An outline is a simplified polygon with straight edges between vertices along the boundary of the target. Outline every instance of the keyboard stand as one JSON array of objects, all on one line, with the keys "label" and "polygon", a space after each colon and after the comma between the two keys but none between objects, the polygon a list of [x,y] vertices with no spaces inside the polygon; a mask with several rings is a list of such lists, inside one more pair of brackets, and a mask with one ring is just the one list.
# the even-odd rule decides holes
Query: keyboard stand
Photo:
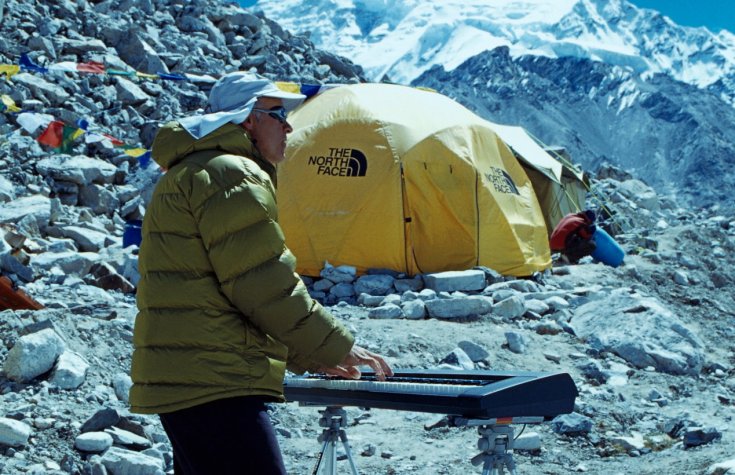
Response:
[{"label": "keyboard stand", "polygon": [[341,440],[351,468],[352,475],[359,475],[351,453],[345,430],[347,419],[346,413],[344,409],[340,407],[329,406],[325,409],[319,411],[322,415],[319,421],[319,425],[324,428],[322,432],[318,437],[318,441],[323,443],[321,452],[319,453],[316,465],[311,475],[336,475],[337,449],[337,440]]},{"label": "keyboard stand", "polygon": [[502,419],[470,419],[461,417],[449,416],[450,425],[457,426],[477,426],[480,437],[477,445],[482,452],[471,459],[472,466],[483,465],[482,475],[496,475],[505,473],[503,468],[507,468],[510,475],[516,475],[515,464],[512,454],[514,438],[513,429],[509,424],[534,424],[544,422],[544,417],[517,417]]}]

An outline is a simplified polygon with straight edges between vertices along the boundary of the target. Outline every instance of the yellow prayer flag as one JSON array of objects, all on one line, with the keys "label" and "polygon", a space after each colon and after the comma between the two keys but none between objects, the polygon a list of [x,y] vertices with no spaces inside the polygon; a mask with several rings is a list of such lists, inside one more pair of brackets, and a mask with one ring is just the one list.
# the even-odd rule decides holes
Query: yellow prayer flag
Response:
[{"label": "yellow prayer flag", "polygon": [[275,84],[276,84],[277,88],[285,92],[288,92],[300,94],[301,92],[301,85],[293,82],[276,81]]},{"label": "yellow prayer flag", "polygon": [[140,78],[147,79],[159,79],[159,77],[157,74],[153,74],[143,73],[138,71],[137,70],[135,74]]},{"label": "yellow prayer flag", "polygon": [[10,79],[14,75],[20,72],[20,66],[18,65],[6,64],[0,64],[0,75],[6,74],[6,79]]},{"label": "yellow prayer flag", "polygon": [[132,157],[138,158],[137,157],[141,156],[147,152],[147,149],[143,148],[130,148],[132,149],[128,149],[124,150],[124,153]]},{"label": "yellow prayer flag", "polygon": [[9,112],[19,112],[22,110],[18,107],[17,107],[13,100],[10,96],[6,95],[2,95],[0,98],[2,102],[2,104],[6,107]]},{"label": "yellow prayer flag", "polygon": [[71,138],[72,141],[77,139],[78,138],[86,132],[84,129],[80,128],[77,129],[77,130],[72,133]]}]

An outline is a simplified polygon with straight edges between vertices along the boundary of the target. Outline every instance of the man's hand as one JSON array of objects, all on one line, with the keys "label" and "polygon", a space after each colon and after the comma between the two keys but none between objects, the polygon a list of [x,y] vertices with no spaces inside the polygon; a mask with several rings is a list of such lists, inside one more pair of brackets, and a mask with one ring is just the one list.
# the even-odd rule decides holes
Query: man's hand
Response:
[{"label": "man's hand", "polygon": [[358,365],[368,365],[375,373],[378,380],[384,381],[387,376],[392,376],[393,372],[391,368],[382,356],[367,350],[357,345],[353,345],[352,349],[338,366],[327,368],[323,367],[318,370],[329,375],[342,377],[349,379],[359,379],[361,375]]}]

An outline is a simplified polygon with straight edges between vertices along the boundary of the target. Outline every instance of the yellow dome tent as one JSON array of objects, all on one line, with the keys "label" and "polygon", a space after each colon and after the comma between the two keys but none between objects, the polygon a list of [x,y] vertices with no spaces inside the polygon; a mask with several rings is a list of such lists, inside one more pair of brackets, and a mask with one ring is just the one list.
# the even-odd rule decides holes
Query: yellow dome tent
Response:
[{"label": "yellow dome tent", "polygon": [[456,102],[438,93],[390,84],[360,84],[333,88],[307,101],[288,118],[295,130],[289,137],[286,161],[278,166],[279,217],[288,245],[298,259],[299,273],[317,276],[326,262],[356,266],[360,273],[370,268],[386,268],[410,274],[467,269],[481,264],[507,275],[524,276],[551,266],[546,226],[530,181],[508,146],[493,132],[492,125]]}]

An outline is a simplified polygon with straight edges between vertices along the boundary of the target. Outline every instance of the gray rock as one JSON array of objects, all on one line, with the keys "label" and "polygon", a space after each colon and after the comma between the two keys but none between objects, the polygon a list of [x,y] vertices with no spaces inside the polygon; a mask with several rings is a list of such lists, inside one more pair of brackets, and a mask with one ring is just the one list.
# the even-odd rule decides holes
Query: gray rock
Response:
[{"label": "gray rock", "polygon": [[97,158],[84,156],[53,156],[39,161],[36,167],[41,175],[52,178],[59,181],[72,183],[83,186],[94,183],[103,184],[112,184],[117,170],[115,166],[103,160]]},{"label": "gray rock", "polygon": [[120,207],[120,201],[114,193],[108,189],[100,185],[92,184],[91,185],[80,187],[78,195],[79,204],[88,207],[94,213],[98,215],[102,215],[106,214],[110,215]]},{"label": "gray rock", "polygon": [[424,301],[418,299],[402,302],[400,306],[406,319],[421,319],[425,318],[427,313],[426,309],[426,305]]},{"label": "gray rock", "polygon": [[715,463],[709,466],[706,471],[706,475],[724,475],[730,473],[735,473],[735,458],[721,462]]},{"label": "gray rock", "polygon": [[389,275],[381,274],[375,274],[373,275],[364,275],[358,278],[354,285],[356,294],[366,293],[370,295],[388,295],[393,289],[393,283],[395,278]]},{"label": "gray rock", "polygon": [[0,253],[0,269],[6,273],[16,274],[21,279],[26,282],[32,282],[35,278],[35,274],[34,269],[21,263],[16,256],[21,254],[23,252],[21,251],[17,253],[9,252]]},{"label": "gray rock", "polygon": [[380,306],[385,296],[379,295],[375,296],[363,293],[358,296],[358,304],[363,305],[369,307],[375,307]]},{"label": "gray rock", "polygon": [[525,300],[520,295],[516,295],[505,299],[497,303],[492,306],[492,313],[506,319],[512,319],[520,317],[526,312]]},{"label": "gray rock", "polygon": [[423,288],[424,284],[423,280],[417,276],[411,279],[396,279],[394,282],[394,286],[397,292],[401,293],[410,292],[408,291],[418,292]]},{"label": "gray rock", "polygon": [[89,53],[104,52],[108,49],[103,41],[96,39],[71,39],[61,38],[61,48],[63,53],[68,53],[82,55]]},{"label": "gray rock", "polygon": [[112,447],[113,439],[111,435],[104,432],[86,432],[88,433],[83,433],[76,437],[74,445],[79,451],[94,453],[101,453]]},{"label": "gray rock", "polygon": [[603,384],[607,382],[609,376],[603,369],[599,362],[592,360],[590,360],[577,366],[580,370],[583,377],[597,384]]},{"label": "gray rock", "polygon": [[689,279],[686,273],[680,270],[676,270],[673,275],[673,280],[676,284],[680,285],[684,285],[684,286],[689,284]]},{"label": "gray rock", "polygon": [[20,337],[8,354],[3,369],[10,380],[23,383],[28,382],[52,369],[56,361],[65,349],[65,343],[53,329],[44,329],[43,330]]},{"label": "gray rock", "polygon": [[328,264],[320,271],[320,276],[334,283],[351,283],[355,281],[357,272],[355,266],[348,266],[344,265],[335,267]]},{"label": "gray rock", "polygon": [[544,301],[537,299],[526,299],[525,302],[525,307],[527,311],[533,312],[539,315],[543,315],[550,311],[550,307]]},{"label": "gray rock", "polygon": [[472,269],[482,271],[485,275],[486,283],[491,285],[495,283],[503,282],[505,279],[503,275],[494,270],[484,266],[476,266]]},{"label": "gray rock", "polygon": [[120,446],[128,447],[134,450],[143,450],[151,447],[152,443],[146,438],[125,430],[113,426],[105,429],[104,432],[111,436],[115,445]]},{"label": "gray rock", "polygon": [[17,223],[27,216],[31,216],[36,219],[37,224],[40,229],[45,229],[48,225],[51,213],[51,206],[49,198],[41,195],[33,195],[19,198],[0,206],[0,223]]},{"label": "gray rock", "polygon": [[694,259],[691,256],[683,254],[679,256],[678,261],[680,264],[689,269],[696,269],[700,267],[700,264]]},{"label": "gray rock", "polygon": [[333,285],[334,287],[334,282],[328,279],[319,279],[313,283],[313,290],[319,292],[325,292],[329,290]]},{"label": "gray rock", "polygon": [[437,292],[470,291],[482,290],[486,287],[485,273],[479,270],[468,270],[466,271],[449,271],[424,275],[423,279],[426,287]]},{"label": "gray rock", "polygon": [[52,106],[62,106],[71,96],[60,86],[47,81],[40,75],[21,72],[13,76],[13,83],[21,84],[29,89],[32,93],[34,98],[43,100],[48,104]]},{"label": "gray rock", "polygon": [[116,269],[106,262],[97,262],[90,267],[89,274],[86,279],[88,283],[89,283],[106,290],[118,290],[124,293],[129,293],[135,290],[134,286],[122,276],[117,273]]},{"label": "gray rock", "polygon": [[541,440],[539,433],[535,432],[525,432],[517,436],[513,443],[513,450],[516,451],[528,451],[528,452],[541,450],[542,445]]},{"label": "gray rock", "polygon": [[82,276],[88,273],[92,265],[99,259],[99,255],[95,253],[70,251],[68,252],[47,252],[33,256],[31,260],[31,266],[37,268],[49,271],[53,268],[58,268],[68,275]]},{"label": "gray rock", "polygon": [[505,335],[510,351],[521,354],[526,351],[527,343],[526,338],[521,334],[513,331],[505,332]]},{"label": "gray rock", "polygon": [[368,317],[374,319],[393,319],[402,318],[404,315],[402,309],[398,305],[392,304],[385,305],[373,308],[368,312]]},{"label": "gray rock", "polygon": [[552,296],[543,301],[551,308],[552,311],[556,311],[565,309],[570,307],[569,303],[566,299],[559,296]]},{"label": "gray rock", "polygon": [[119,41],[115,46],[117,53],[129,66],[135,70],[151,74],[155,74],[159,72],[169,73],[169,69],[153,47],[147,42],[141,38],[139,34],[134,33],[120,36]]},{"label": "gray rock", "polygon": [[509,287],[510,288],[519,292],[526,293],[537,292],[540,290],[538,285],[534,282],[530,280],[512,280],[507,282]]},{"label": "gray rock", "polygon": [[118,423],[121,417],[119,412],[115,409],[111,408],[106,408],[98,411],[89,419],[83,423],[79,431],[83,433],[101,431]]},{"label": "gray rock", "polygon": [[660,210],[660,205],[658,196],[652,188],[641,181],[637,179],[628,179],[619,184],[618,190],[627,198],[634,202],[638,205],[650,211],[656,211]]},{"label": "gray rock", "polygon": [[418,298],[424,301],[432,300],[437,298],[437,294],[434,290],[430,289],[422,289],[418,294]]},{"label": "gray rock", "polygon": [[338,283],[329,289],[329,293],[334,296],[341,299],[342,298],[351,297],[355,295],[355,290],[353,285],[349,283]]},{"label": "gray rock", "polygon": [[638,433],[634,432],[631,436],[615,436],[608,439],[611,444],[616,445],[621,447],[628,452],[636,450],[636,451],[640,451],[646,448],[646,441],[642,435]]},{"label": "gray rock", "polygon": [[164,464],[160,459],[140,454],[136,452],[115,447],[112,447],[102,455],[101,462],[110,473],[118,475],[164,475]]},{"label": "gray rock", "polygon": [[465,351],[458,347],[456,348],[450,353],[441,360],[440,363],[448,364],[459,367],[464,370],[473,370],[475,367],[473,362],[470,358],[465,352]]},{"label": "gray rock", "polygon": [[0,202],[7,202],[13,200],[16,196],[15,188],[13,184],[6,178],[0,174]]},{"label": "gray rock", "polygon": [[405,291],[400,297],[401,302],[406,302],[420,299],[418,293],[408,290],[410,291]]},{"label": "gray rock", "polygon": [[115,394],[119,400],[127,404],[129,396],[129,392],[132,386],[132,379],[128,374],[124,373],[118,373],[113,376],[112,380],[112,384]]},{"label": "gray rock", "polygon": [[499,302],[519,295],[518,291],[509,288],[505,288],[497,289],[489,293],[489,288],[483,291],[483,295],[490,295],[495,302]]},{"label": "gray rock", "polygon": [[561,415],[554,418],[551,423],[552,429],[555,433],[573,436],[586,435],[592,430],[592,419],[580,414],[574,413]]},{"label": "gray rock", "polygon": [[689,448],[707,444],[722,438],[722,433],[713,427],[703,428],[699,427],[689,429],[684,433],[683,442],[684,448]]},{"label": "gray rock", "polygon": [[118,97],[123,104],[136,106],[145,103],[150,97],[135,83],[127,79],[120,77],[115,78]]},{"label": "gray rock", "polygon": [[85,380],[86,374],[89,368],[89,364],[78,354],[67,350],[60,355],[58,360],[49,380],[53,384],[59,388],[68,390],[77,388],[83,384]]},{"label": "gray rock", "polygon": [[490,355],[484,348],[477,344],[471,341],[463,340],[458,343],[458,347],[462,349],[466,353],[470,359],[474,362],[486,361]]},{"label": "gray rock", "polygon": [[3,445],[13,447],[22,447],[26,445],[32,432],[32,428],[23,422],[8,418],[0,417],[0,445]]},{"label": "gray rock", "polygon": [[[637,368],[652,366],[660,371],[672,374],[684,374],[695,375],[700,372],[705,360],[703,351],[704,345],[698,337],[682,323],[680,319],[654,299],[628,295],[624,292],[615,292],[603,298],[586,304],[577,309],[570,323],[576,335],[587,342],[594,348],[615,353]],[[606,308],[604,314],[599,312],[599,308]]]},{"label": "gray rock", "polygon": [[97,252],[104,248],[111,239],[108,234],[79,226],[65,226],[60,228],[61,234],[65,237],[73,239],[77,244],[80,250],[87,252]]},{"label": "gray rock", "polygon": [[402,297],[400,295],[394,294],[389,294],[384,297],[380,305],[385,305],[389,304],[400,305],[402,301]]},{"label": "gray rock", "polygon": [[122,274],[133,286],[137,287],[138,283],[140,279],[140,275],[138,269],[138,254],[126,254],[124,260]]},{"label": "gray rock", "polygon": [[425,302],[428,314],[432,318],[450,319],[477,316],[489,313],[492,309],[492,303],[490,299],[480,296],[469,296],[467,297],[460,297],[444,299],[438,299],[428,300]]},{"label": "gray rock", "polygon": [[560,333],[564,331],[564,330],[560,324],[553,320],[545,320],[533,324],[531,328],[538,334],[543,335],[555,335]]}]

